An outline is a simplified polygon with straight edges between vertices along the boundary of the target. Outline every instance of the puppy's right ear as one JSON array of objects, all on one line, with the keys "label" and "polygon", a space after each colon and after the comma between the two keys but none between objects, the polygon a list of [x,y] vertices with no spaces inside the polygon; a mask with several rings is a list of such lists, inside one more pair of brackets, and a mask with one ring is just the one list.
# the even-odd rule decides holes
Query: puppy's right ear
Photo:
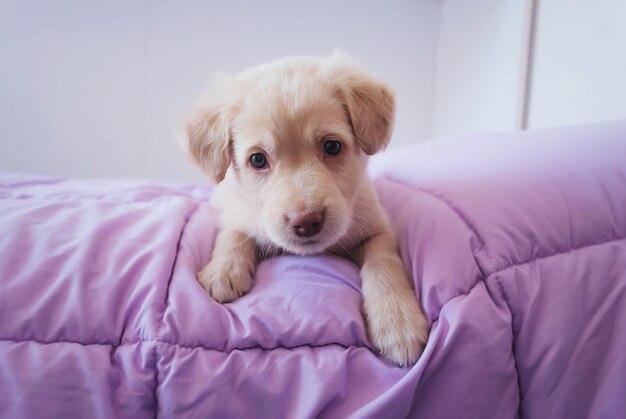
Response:
[{"label": "puppy's right ear", "polygon": [[178,133],[177,140],[188,156],[215,185],[224,179],[230,162],[230,139],[229,124],[231,116],[231,106],[223,92],[213,92],[212,99],[208,100],[191,110],[181,125]]}]

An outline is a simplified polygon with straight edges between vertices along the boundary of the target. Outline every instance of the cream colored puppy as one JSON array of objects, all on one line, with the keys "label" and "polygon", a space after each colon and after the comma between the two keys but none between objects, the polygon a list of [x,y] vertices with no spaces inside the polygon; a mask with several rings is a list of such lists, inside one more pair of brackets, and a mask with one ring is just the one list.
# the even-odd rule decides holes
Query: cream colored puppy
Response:
[{"label": "cream colored puppy", "polygon": [[259,66],[235,76],[219,76],[213,90],[190,114],[183,125],[179,139],[189,156],[218,187],[213,201],[222,213],[222,230],[218,235],[210,262],[196,277],[213,299],[223,303],[232,301],[250,290],[257,262],[261,258],[281,253],[308,255],[327,252],[348,257],[359,265],[362,278],[363,309],[371,342],[388,359],[400,365],[412,365],[420,355],[428,337],[428,325],[404,270],[397,243],[366,171],[367,157],[385,148],[390,139],[395,113],[395,100],[391,90],[359,71],[344,54],[336,53],[327,58],[292,57]]}]

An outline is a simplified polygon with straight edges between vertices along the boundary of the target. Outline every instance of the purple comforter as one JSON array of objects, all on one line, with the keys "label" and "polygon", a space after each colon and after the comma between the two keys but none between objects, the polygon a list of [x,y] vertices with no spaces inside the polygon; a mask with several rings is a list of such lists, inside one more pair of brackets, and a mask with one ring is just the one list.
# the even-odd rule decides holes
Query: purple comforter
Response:
[{"label": "purple comforter", "polygon": [[252,292],[232,304],[221,305],[211,300],[195,280],[195,272],[207,263],[219,222],[207,200],[212,192],[209,186],[164,184],[141,181],[84,181],[0,174],[0,417],[57,418],[167,417],[300,418],[320,417],[567,418],[625,417],[626,403],[626,122],[500,136],[454,145],[434,143],[391,152],[373,161],[371,168],[382,202],[396,229],[407,266],[433,329],[422,359],[411,369],[397,368],[370,352],[360,312],[360,280],[356,266],[338,257],[279,257],[260,264]]}]

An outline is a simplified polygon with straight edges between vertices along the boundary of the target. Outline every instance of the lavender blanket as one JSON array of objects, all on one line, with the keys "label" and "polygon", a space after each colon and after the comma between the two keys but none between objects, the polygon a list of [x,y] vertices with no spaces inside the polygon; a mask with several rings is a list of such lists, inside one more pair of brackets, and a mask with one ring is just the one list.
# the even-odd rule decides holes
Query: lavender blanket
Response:
[{"label": "lavender blanket", "polygon": [[433,328],[423,357],[410,369],[397,368],[376,356],[369,348],[360,311],[360,280],[356,266],[338,257],[279,257],[260,264],[252,292],[232,304],[220,305],[208,298],[193,276],[208,260],[220,220],[207,202],[212,190],[204,185],[186,186],[139,181],[84,181],[0,174],[0,418],[102,418],[125,417],[307,418],[318,417],[397,418],[401,417],[448,418],[624,418],[626,405],[626,122],[499,136],[453,145],[434,143],[391,152],[371,162],[381,199],[397,231],[404,259]]}]

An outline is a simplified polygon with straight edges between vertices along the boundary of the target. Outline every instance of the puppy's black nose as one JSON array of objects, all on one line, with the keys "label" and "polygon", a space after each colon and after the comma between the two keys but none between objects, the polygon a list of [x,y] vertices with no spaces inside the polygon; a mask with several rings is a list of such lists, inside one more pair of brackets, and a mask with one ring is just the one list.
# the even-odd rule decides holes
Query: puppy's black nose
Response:
[{"label": "puppy's black nose", "polygon": [[309,212],[299,213],[290,218],[291,227],[297,236],[302,237],[309,237],[318,234],[322,229],[324,221],[324,211],[311,211]]}]

